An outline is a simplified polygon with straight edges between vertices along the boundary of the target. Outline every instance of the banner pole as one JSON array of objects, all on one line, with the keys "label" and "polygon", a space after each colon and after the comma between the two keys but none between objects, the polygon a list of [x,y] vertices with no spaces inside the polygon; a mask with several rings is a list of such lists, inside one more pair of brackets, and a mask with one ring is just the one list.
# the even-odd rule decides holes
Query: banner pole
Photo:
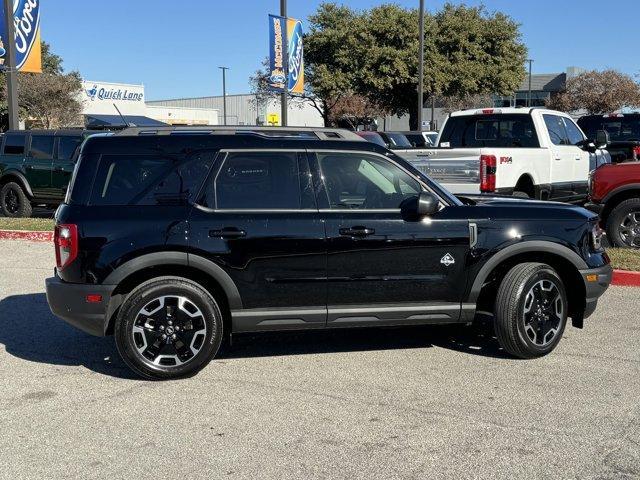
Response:
[{"label": "banner pole", "polygon": [[285,29],[284,37],[285,39],[283,47],[283,61],[285,76],[285,85],[284,90],[281,94],[281,126],[287,126],[288,119],[287,118],[288,107],[287,103],[288,99],[288,47],[287,16],[287,4],[286,0],[280,0],[280,16],[284,18],[284,31]]},{"label": "banner pole", "polygon": [[4,0],[5,24],[5,29],[7,36],[5,43],[7,53],[5,63],[5,70],[7,82],[7,93],[8,117],[9,129],[14,130],[19,129],[18,102],[17,77],[15,47],[15,30],[13,10],[13,0]]}]

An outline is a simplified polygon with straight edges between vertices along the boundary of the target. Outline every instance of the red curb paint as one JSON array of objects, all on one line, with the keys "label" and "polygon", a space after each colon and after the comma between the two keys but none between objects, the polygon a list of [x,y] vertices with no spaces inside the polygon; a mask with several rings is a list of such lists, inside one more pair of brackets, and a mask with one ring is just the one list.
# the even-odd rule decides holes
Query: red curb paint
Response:
[{"label": "red curb paint", "polygon": [[0,240],[22,240],[44,242],[53,242],[53,232],[49,231],[22,231],[4,230],[0,230]]},{"label": "red curb paint", "polygon": [[612,285],[621,286],[627,286],[640,287],[640,272],[635,271],[613,270]]}]

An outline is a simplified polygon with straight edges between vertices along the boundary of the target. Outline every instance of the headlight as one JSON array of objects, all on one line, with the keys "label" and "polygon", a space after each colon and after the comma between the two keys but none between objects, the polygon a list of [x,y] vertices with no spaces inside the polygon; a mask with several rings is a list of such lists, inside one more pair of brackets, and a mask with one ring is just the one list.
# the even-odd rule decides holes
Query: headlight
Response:
[{"label": "headlight", "polygon": [[604,231],[598,224],[594,224],[592,228],[591,233],[591,247],[597,251],[602,249],[602,239]]}]

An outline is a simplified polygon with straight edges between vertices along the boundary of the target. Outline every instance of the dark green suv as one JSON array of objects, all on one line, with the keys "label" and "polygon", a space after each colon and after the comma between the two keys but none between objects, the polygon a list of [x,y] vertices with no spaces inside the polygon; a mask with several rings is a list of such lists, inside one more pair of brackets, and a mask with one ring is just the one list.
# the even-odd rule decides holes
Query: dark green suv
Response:
[{"label": "dark green suv", "polygon": [[0,213],[8,217],[30,217],[32,212],[32,206],[42,204],[53,207],[62,202],[74,168],[74,155],[80,145],[90,132],[79,130],[32,130],[28,131],[9,131],[4,134],[0,150]]}]

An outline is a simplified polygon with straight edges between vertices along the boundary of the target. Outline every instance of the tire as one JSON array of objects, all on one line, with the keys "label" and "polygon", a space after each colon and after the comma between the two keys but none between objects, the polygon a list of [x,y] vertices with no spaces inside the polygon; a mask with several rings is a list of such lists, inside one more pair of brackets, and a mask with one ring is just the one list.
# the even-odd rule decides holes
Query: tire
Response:
[{"label": "tire", "polygon": [[527,199],[531,199],[531,196],[527,193],[523,191],[515,190],[512,195],[513,197]]},{"label": "tire", "polygon": [[[566,291],[562,281],[556,272],[548,265],[540,263],[523,263],[515,266],[507,273],[500,285],[497,294],[494,315],[494,329],[499,342],[506,352],[518,358],[528,359],[543,356],[551,352],[558,344],[566,327],[568,306]],[[544,298],[552,305],[545,305]],[[541,309],[536,308],[539,301]]]},{"label": "tire", "polygon": [[180,277],[160,277],[144,283],[135,289],[128,295],[119,311],[115,325],[115,339],[118,351],[124,362],[135,372],[141,376],[150,379],[165,380],[189,377],[196,374],[212,360],[218,351],[223,337],[223,317],[217,302],[208,292],[195,282]]},{"label": "tire", "polygon": [[631,198],[620,203],[611,211],[607,219],[606,225],[607,239],[613,246],[620,247],[633,248],[637,249],[640,248],[640,198]]},{"label": "tire", "polygon": [[0,210],[5,217],[11,217],[15,218],[22,217],[30,217],[32,214],[32,206],[21,185],[14,182],[9,182],[2,186],[0,190]]}]

